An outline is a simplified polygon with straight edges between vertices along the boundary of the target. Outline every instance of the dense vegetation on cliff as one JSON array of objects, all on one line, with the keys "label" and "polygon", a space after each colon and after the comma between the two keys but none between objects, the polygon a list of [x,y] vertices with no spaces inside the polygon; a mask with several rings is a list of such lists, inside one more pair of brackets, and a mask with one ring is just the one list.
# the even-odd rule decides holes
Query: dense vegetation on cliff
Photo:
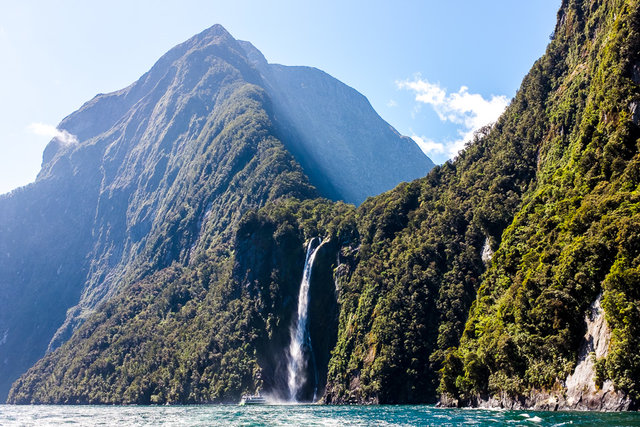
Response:
[{"label": "dense vegetation on cliff", "polygon": [[[638,400],[638,272],[640,249],[638,245],[639,98],[640,69],[639,10],[637,1],[566,1],[560,10],[555,35],[545,55],[533,67],[510,106],[494,126],[480,133],[456,160],[432,171],[427,177],[370,200],[357,211],[361,242],[356,271],[342,284],[339,336],[330,365],[326,401],[421,402],[434,400],[438,392],[468,404],[498,393],[519,397],[534,389],[547,390],[563,382],[576,365],[580,341],[585,332],[584,317],[599,293],[604,292],[604,307],[613,335],[609,356],[599,362],[599,380],[612,379],[616,387]],[[496,250],[486,274],[481,254]]]},{"label": "dense vegetation on cliff", "polygon": [[552,67],[563,71],[559,79],[550,81],[553,92],[547,103],[545,114],[549,129],[547,140],[540,146],[537,179],[524,198],[515,219],[505,231],[500,245],[483,280],[458,349],[449,352],[442,372],[441,391],[464,400],[504,393],[513,396],[525,395],[532,390],[551,389],[575,369],[577,350],[585,331],[584,316],[599,294],[603,294],[603,307],[613,335],[608,356],[597,362],[599,381],[611,379],[617,387],[637,401],[640,397],[639,321],[640,251],[640,122],[638,112],[640,96],[640,10],[636,1],[570,2],[565,4],[559,15],[560,23],[547,55]]},{"label": "dense vegetation on cliff", "polygon": [[[301,188],[288,179],[285,190],[270,194],[225,229],[227,238],[216,240],[188,264],[174,265],[124,287],[76,332],[70,341],[40,361],[14,384],[11,402],[195,402],[232,400],[242,392],[260,389],[282,396],[285,385],[283,360],[304,260],[305,241],[320,236],[327,242],[319,254],[311,285],[310,331],[325,402],[368,402],[391,403],[434,402],[439,394],[467,405],[497,394],[516,399],[534,390],[562,389],[564,380],[574,369],[585,328],[584,317],[599,294],[612,335],[608,355],[596,363],[599,383],[608,380],[636,402],[640,399],[640,293],[640,12],[637,0],[563,0],[555,32],[545,55],[535,63],[507,110],[495,124],[481,130],[456,159],[432,170],[427,176],[365,201],[359,208],[315,198],[313,190],[303,179]],[[299,176],[297,165],[288,161],[285,176]],[[290,159],[272,143],[278,155],[266,158]],[[262,177],[261,160],[254,170]]]},{"label": "dense vegetation on cliff", "polygon": [[[285,195],[307,197],[317,194],[291,156],[270,133],[270,122],[263,108],[264,94],[257,88],[247,84],[228,95],[218,120],[213,119],[205,129],[202,144],[205,150],[183,175],[205,175],[195,183],[201,191],[185,192],[187,198],[183,203],[169,203],[162,232],[154,234],[152,257],[145,263],[131,268],[129,275],[143,275],[166,259],[165,251],[176,251],[187,246],[179,240],[193,232],[205,235],[207,241],[192,239],[191,266],[176,263],[140,281],[135,280],[102,306],[100,312],[84,324],[71,340],[36,364],[34,371],[57,378],[58,384],[47,383],[36,391],[29,385],[40,376],[28,377],[22,381],[34,401],[79,403],[94,402],[150,402],[151,398],[174,401],[202,401],[204,393],[183,376],[193,368],[181,359],[208,367],[204,379],[197,379],[209,386],[206,375],[219,370],[221,364],[234,370],[224,377],[226,382],[213,395],[237,394],[253,377],[244,378],[235,372],[247,375],[245,348],[233,344],[242,341],[235,336],[247,332],[240,316],[250,317],[250,299],[241,299],[240,305],[229,303],[229,292],[234,293],[228,270],[228,261],[234,230],[243,212]],[[155,395],[149,385],[157,382],[167,385],[162,396]],[[191,322],[196,308],[210,307],[199,312],[206,318],[197,323]],[[194,351],[193,346],[203,342],[209,347],[209,352]],[[190,199],[212,194],[218,195],[208,201]],[[206,207],[207,211],[193,212],[192,206]],[[213,158],[216,169],[207,166],[208,158]],[[194,308],[193,298],[203,304]],[[202,232],[205,225],[214,232]],[[21,401],[20,394],[11,398]],[[201,225],[195,229],[199,217]]]},{"label": "dense vegetation on cliff", "polygon": [[341,285],[340,335],[329,370],[330,385],[326,400],[331,401],[423,402],[435,399],[435,384],[446,350],[457,344],[484,267],[482,252],[485,245],[495,248],[501,244],[501,232],[510,222],[536,171],[537,148],[545,133],[544,104],[547,86],[543,76],[531,73],[523,84],[531,88],[521,90],[494,128],[481,131],[457,160],[436,168],[424,179],[400,186],[390,192],[365,202],[358,211],[358,226],[361,239],[355,271]]},{"label": "dense vegetation on cliff", "polygon": [[[234,250],[235,230],[243,213],[284,197],[304,199],[322,197],[355,202],[425,174],[433,164],[410,139],[403,137],[381,119],[361,94],[318,69],[268,64],[260,52],[247,42],[239,42],[217,24],[170,50],[140,79],[122,90],[97,96],[61,122],[59,128],[77,137],[77,142],[66,145],[54,138],[44,152],[42,169],[35,183],[0,197],[0,250],[7,256],[0,257],[0,379],[0,401],[5,399],[12,382],[44,355],[62,345],[99,306],[140,281],[158,286],[150,276],[163,277],[162,269],[182,269],[196,264],[221,274]],[[353,178],[372,170],[371,153],[386,153],[377,161],[391,166],[363,182]]]},{"label": "dense vegetation on cliff", "polygon": [[[319,199],[305,202],[289,199],[276,202],[258,212],[251,211],[239,222],[233,243],[234,254],[219,250],[186,267],[176,264],[125,288],[116,296],[100,307],[61,348],[47,355],[14,384],[9,400],[15,403],[164,403],[235,402],[240,394],[262,389],[284,396],[286,390],[281,382],[286,378],[285,349],[288,343],[288,329],[297,304],[296,298],[303,265],[305,239],[321,235],[329,242],[346,242],[353,238],[353,206]],[[320,342],[332,326],[324,324],[322,319],[335,301],[325,281],[317,280],[312,291],[316,295],[310,309],[317,312],[310,328]],[[325,365],[335,341],[327,337],[323,348]],[[323,256],[331,273],[333,253]]]}]

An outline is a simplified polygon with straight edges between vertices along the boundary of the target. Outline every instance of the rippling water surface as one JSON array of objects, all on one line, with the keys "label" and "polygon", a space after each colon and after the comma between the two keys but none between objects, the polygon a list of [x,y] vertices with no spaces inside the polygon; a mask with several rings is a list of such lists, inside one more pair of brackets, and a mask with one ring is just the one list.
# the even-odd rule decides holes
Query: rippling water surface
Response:
[{"label": "rippling water surface", "polygon": [[226,405],[164,406],[26,406],[0,405],[0,426],[92,425],[99,426],[209,426],[213,425],[236,426],[395,426],[413,425],[418,426],[496,425],[593,426],[597,425],[612,426],[640,425],[640,413],[600,413],[509,411],[437,408],[430,406],[337,406],[303,405],[246,406]]}]

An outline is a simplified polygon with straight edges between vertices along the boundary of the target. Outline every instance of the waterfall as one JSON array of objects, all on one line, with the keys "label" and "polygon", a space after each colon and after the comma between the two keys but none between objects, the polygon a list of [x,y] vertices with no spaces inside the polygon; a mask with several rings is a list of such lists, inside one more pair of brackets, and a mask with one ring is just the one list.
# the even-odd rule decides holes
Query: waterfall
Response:
[{"label": "waterfall", "polygon": [[[305,349],[313,356],[308,327],[308,316],[309,288],[312,270],[315,257],[322,244],[322,240],[318,238],[314,238],[309,243],[307,250],[303,275],[300,286],[298,301],[297,315],[292,323],[290,330],[290,345],[288,351],[288,379],[289,397],[290,401],[296,401],[298,393],[307,380],[306,375],[307,362],[305,358]],[[317,239],[319,244],[314,248],[314,243]],[[316,390],[314,390],[314,401],[316,398]]]}]

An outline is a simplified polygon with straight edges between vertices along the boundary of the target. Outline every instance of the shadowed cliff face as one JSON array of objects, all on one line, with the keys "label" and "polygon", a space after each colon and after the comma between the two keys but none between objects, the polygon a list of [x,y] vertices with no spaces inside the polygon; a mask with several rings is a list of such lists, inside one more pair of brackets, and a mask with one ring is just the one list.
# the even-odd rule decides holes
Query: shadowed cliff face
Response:
[{"label": "shadowed cliff face", "polygon": [[240,42],[252,63],[258,70],[272,99],[276,122],[286,145],[300,163],[311,180],[324,196],[336,200],[341,200],[358,205],[367,198],[391,189],[401,182],[407,182],[425,176],[434,165],[410,138],[402,136],[392,127],[380,118],[363,95],[320,70],[308,67],[291,67],[268,63],[256,48],[248,42]]},{"label": "shadowed cliff face", "polygon": [[256,299],[258,308],[255,318],[255,329],[262,332],[256,347],[257,358],[261,371],[262,391],[280,400],[287,400],[289,396],[287,381],[287,358],[286,353],[290,336],[289,329],[297,308],[297,298],[305,260],[305,249],[303,237],[294,228],[287,228],[274,236],[279,225],[250,214],[243,221],[237,235],[234,274],[240,286],[249,290],[249,294]]},{"label": "shadowed cliff face", "polygon": [[314,378],[313,388],[310,383],[304,393],[305,400],[310,400],[315,394],[318,399],[324,395],[327,379],[327,369],[332,351],[335,346],[338,330],[338,292],[336,288],[336,271],[339,266],[339,259],[340,241],[334,239],[323,246],[318,253],[316,258],[310,285],[309,306],[309,332],[312,345],[315,371],[308,370],[308,378]]},{"label": "shadowed cliff face", "polygon": [[86,205],[91,201],[74,191],[85,178],[84,173],[76,177],[52,179],[16,190],[9,196],[0,196],[0,302],[0,401],[4,401],[12,382],[42,356],[52,336],[65,319],[66,309],[78,301],[88,266],[85,256],[91,247],[90,236],[92,210]]},{"label": "shadowed cliff face", "polygon": [[[293,322],[297,315],[299,291],[304,268],[306,243],[314,237],[305,236],[306,232],[324,234],[328,231],[322,226],[307,230],[302,227],[298,219],[292,216],[281,217],[276,214],[262,211],[258,214],[249,213],[243,220],[237,234],[234,272],[235,280],[255,298],[258,309],[254,318],[255,329],[260,332],[256,347],[257,360],[261,370],[262,392],[281,400],[289,400],[287,360]],[[323,395],[326,382],[326,373],[331,351],[335,345],[338,321],[338,295],[335,286],[334,272],[338,265],[338,252],[341,240],[334,236],[324,237],[324,243],[319,249],[314,261],[309,289],[308,323],[312,352],[304,352],[306,363],[306,382],[297,396],[298,401],[312,401],[315,393],[318,399]]]},{"label": "shadowed cliff face", "polygon": [[[261,79],[248,63],[241,48],[222,27],[214,27],[173,49],[136,83],[114,94],[100,95],[67,118],[59,126],[77,136],[80,143],[64,146],[53,140],[45,151],[43,167],[35,183],[0,199],[4,249],[22,262],[4,262],[0,276],[0,288],[7,297],[0,302],[3,315],[1,329],[10,331],[7,342],[0,350],[6,361],[0,368],[6,383],[0,393],[6,395],[10,382],[45,353],[61,345],[95,308],[122,287],[176,262],[186,264],[214,247],[224,246],[243,212],[286,194],[304,198],[317,195],[296,163],[275,137],[269,120],[269,98],[257,84]],[[14,310],[26,306],[31,310]]]}]

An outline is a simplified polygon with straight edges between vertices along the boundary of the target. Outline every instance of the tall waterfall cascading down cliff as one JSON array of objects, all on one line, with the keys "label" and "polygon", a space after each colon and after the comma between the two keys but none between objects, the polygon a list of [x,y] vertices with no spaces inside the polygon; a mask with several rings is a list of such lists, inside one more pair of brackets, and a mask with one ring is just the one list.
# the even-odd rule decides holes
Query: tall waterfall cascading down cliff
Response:
[{"label": "tall waterfall cascading down cliff", "polygon": [[[291,326],[290,331],[291,338],[287,356],[287,365],[289,397],[289,401],[296,402],[298,394],[307,381],[307,354],[313,364],[315,364],[312,346],[309,332],[308,323],[309,289],[311,276],[313,265],[317,252],[323,244],[322,239],[318,238],[314,238],[308,244],[303,275],[300,286],[298,301],[297,316]],[[317,379],[315,377],[313,401],[316,401],[317,387]],[[317,377],[317,371],[314,365],[313,373]],[[316,240],[318,243],[315,247]]]}]

